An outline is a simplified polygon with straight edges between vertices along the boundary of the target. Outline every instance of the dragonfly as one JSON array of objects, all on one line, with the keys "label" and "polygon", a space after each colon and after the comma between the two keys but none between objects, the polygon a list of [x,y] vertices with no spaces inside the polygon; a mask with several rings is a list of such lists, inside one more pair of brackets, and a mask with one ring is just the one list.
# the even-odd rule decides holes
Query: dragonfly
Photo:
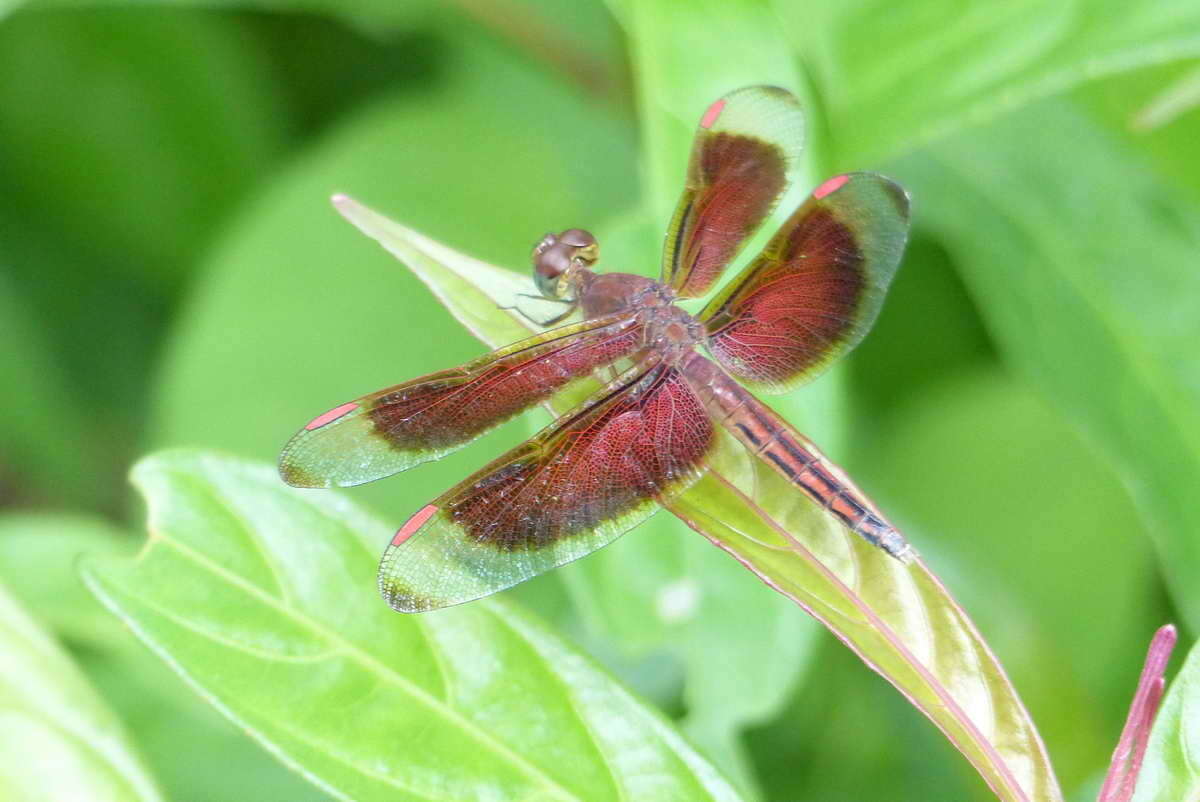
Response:
[{"label": "dragonfly", "polygon": [[516,416],[587,380],[606,377],[600,389],[532,437],[422,507],[396,531],[381,560],[378,585],[385,600],[398,612],[422,612],[482,598],[591,553],[635,527],[702,477],[724,434],[798,488],[797,503],[815,503],[855,534],[902,561],[913,554],[907,542],[835,464],[753,393],[785,392],[809,380],[861,341],[876,319],[907,242],[910,198],[898,184],[870,171],[839,174],[818,185],[750,262],[694,315],[677,305],[680,299],[703,298],[799,177],[805,118],[796,97],[778,87],[754,86],[732,91],[706,107],[696,128],[684,188],[665,235],[660,280],[622,272],[596,272],[599,243],[582,228],[547,235],[532,249],[533,276],[539,297],[562,307],[549,326],[578,311],[582,316],[471,361],[357,398],[315,417],[287,443],[278,462],[282,480],[296,487],[347,487],[373,481],[444,456]]}]

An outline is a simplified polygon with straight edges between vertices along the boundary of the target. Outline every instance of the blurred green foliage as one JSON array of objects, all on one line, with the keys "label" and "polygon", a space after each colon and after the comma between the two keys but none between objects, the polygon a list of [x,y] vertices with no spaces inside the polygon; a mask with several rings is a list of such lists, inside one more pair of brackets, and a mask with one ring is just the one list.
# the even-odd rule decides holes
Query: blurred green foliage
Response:
[{"label": "blurred green foliage", "polygon": [[[10,403],[0,425],[0,585],[64,644],[97,692],[92,694],[62,654],[51,658],[86,727],[123,725],[131,759],[173,799],[328,799],[228,724],[130,637],[79,585],[76,556],[137,549],[143,517],[124,479],[135,456],[154,447],[202,445],[269,462],[299,423],[347,397],[468,359],[482,350],[404,269],[334,214],[327,197],[346,190],[394,218],[471,254],[524,271],[529,247],[544,231],[582,225],[600,233],[608,267],[653,275],[664,210],[680,178],[691,124],[708,100],[744,82],[786,83],[811,107],[811,178],[843,169],[877,169],[901,180],[915,195],[915,238],[875,331],[834,377],[777,403],[853,474],[919,547],[991,641],[1039,725],[1069,800],[1094,797],[1153,627],[1176,618],[1189,644],[1200,624],[1200,263],[1200,109],[1184,107],[1151,129],[1135,125],[1143,108],[1187,83],[1200,53],[1200,9],[1187,0],[1128,5],[1111,0],[855,3],[462,1],[458,3],[264,2],[14,4],[0,23],[0,382]],[[659,587],[687,579],[702,587],[720,553],[665,544],[696,536],[663,515],[600,555],[509,594],[591,652],[615,674],[686,726],[696,743],[747,792],[778,800],[989,799],[988,790],[934,728],[877,676],[793,610],[738,631],[738,614],[770,593],[751,576],[714,583],[711,620],[666,622],[647,615]],[[396,521],[541,422],[524,421],[439,463],[355,494]],[[724,649],[769,666],[750,680]]]}]

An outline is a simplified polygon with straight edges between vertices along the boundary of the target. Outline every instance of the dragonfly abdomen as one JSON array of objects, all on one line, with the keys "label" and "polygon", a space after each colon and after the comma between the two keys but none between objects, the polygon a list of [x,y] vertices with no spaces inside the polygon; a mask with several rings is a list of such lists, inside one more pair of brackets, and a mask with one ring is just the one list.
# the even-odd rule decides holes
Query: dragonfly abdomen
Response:
[{"label": "dragonfly abdomen", "polygon": [[[759,455],[806,494],[836,517],[850,530],[896,557],[904,559],[910,548],[901,535],[889,524],[869,509],[864,499],[851,486],[836,475],[835,468],[795,439],[787,430],[772,427],[766,440],[756,449]],[[750,429],[741,420],[733,423],[744,435]],[[744,408],[747,415],[753,415],[756,410]]]},{"label": "dragonfly abdomen", "polygon": [[877,513],[862,494],[842,473],[811,444],[765,405],[703,357],[692,355],[684,372],[691,376],[699,394],[713,416],[758,457],[787,479],[863,539],[903,561],[911,557],[912,549],[900,533]]}]

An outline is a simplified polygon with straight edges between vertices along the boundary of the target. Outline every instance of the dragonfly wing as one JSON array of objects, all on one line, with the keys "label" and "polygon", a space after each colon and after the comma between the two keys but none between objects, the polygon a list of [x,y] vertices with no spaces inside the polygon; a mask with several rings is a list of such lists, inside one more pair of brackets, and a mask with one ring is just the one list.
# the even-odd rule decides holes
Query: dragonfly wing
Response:
[{"label": "dragonfly wing", "polygon": [[379,577],[381,593],[395,610],[417,612],[463,603],[499,591],[603,547],[654,513],[662,500],[694,482],[700,476],[700,463],[713,442],[713,428],[704,407],[678,371],[662,363],[639,363],[550,427],[425,506],[399,530],[382,558]]},{"label": "dragonfly wing", "polygon": [[904,250],[909,226],[909,200],[901,186],[874,173],[851,173],[834,177],[821,185],[781,228],[755,260],[708,304],[699,317],[706,322],[708,349],[726,369],[754,389],[780,393],[812,378],[837,357],[857,345],[873,324]]},{"label": "dragonfly wing", "polygon": [[799,169],[798,155],[803,146],[804,116],[795,97],[782,88],[755,86],[736,90],[713,103],[701,119],[694,138],[685,187],[667,232],[663,257],[662,280],[684,297],[699,297],[708,291],[745,242],[769,215]]},{"label": "dragonfly wing", "polygon": [[607,317],[561,327],[518,342],[456,368],[435,373],[367,395],[318,416],[291,439],[280,454],[280,475],[291,485],[303,487],[353,486],[388,476],[449,453],[510,418],[553,395],[574,380],[633,352],[640,344],[640,325],[629,315]]}]

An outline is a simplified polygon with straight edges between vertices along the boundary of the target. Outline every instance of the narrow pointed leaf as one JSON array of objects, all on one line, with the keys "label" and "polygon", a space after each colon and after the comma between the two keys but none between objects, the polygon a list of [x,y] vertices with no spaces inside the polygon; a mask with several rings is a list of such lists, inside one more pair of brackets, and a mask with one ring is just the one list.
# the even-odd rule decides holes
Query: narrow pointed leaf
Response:
[{"label": "narrow pointed leaf", "polygon": [[397,616],[377,597],[374,568],[392,527],[365,514],[337,493],[287,489],[272,468],[203,453],[172,452],[142,461],[133,474],[150,507],[149,541],[137,559],[86,563],[85,577],[91,589],[194,688],[289,765],[338,798],[361,800],[446,800],[737,799],[735,792],[663,721],[535,621],[496,599],[420,616]]},{"label": "narrow pointed leaf", "polygon": [[[669,509],[776,589],[818,618],[945,732],[1002,800],[1056,800],[1062,798],[1040,739],[1008,679],[972,623],[933,574],[919,561],[907,566],[865,544],[816,510],[775,472],[761,469],[761,463],[733,457],[710,466],[710,474],[670,505]],[[509,322],[497,307],[491,269],[447,249],[432,249],[396,223],[382,229],[377,216],[369,218],[376,235],[410,240],[386,245],[395,253],[421,246],[424,254],[435,252],[451,263],[439,265],[422,257],[423,278],[452,286],[479,269],[480,294],[457,297],[447,292],[438,293],[454,316],[486,337],[507,336]],[[357,211],[352,217],[357,225],[364,215]]]},{"label": "narrow pointed leaf", "polygon": [[333,197],[334,208],[362,232],[376,241],[412,271],[473,335],[495,348],[510,344],[540,330],[513,309],[521,294],[538,294],[532,279],[455,251],[415,231],[390,220],[345,194]]},{"label": "narrow pointed leaf", "polygon": [[74,799],[102,802],[149,802],[163,798],[127,739],[115,715],[107,708],[68,656],[0,585],[0,798],[33,802]]},{"label": "narrow pointed leaf", "polygon": [[739,448],[730,447],[702,480],[668,508],[776,589],[812,614],[937,725],[971,763],[1001,800],[1053,800],[1062,798],[1037,731],[994,655],[948,591],[919,558],[907,565],[866,544],[805,500],[790,483]]},{"label": "narrow pointed leaf", "polygon": [[1155,720],[1131,802],[1175,802],[1200,799],[1200,693],[1200,646],[1193,646],[1183,666],[1171,683]]}]

